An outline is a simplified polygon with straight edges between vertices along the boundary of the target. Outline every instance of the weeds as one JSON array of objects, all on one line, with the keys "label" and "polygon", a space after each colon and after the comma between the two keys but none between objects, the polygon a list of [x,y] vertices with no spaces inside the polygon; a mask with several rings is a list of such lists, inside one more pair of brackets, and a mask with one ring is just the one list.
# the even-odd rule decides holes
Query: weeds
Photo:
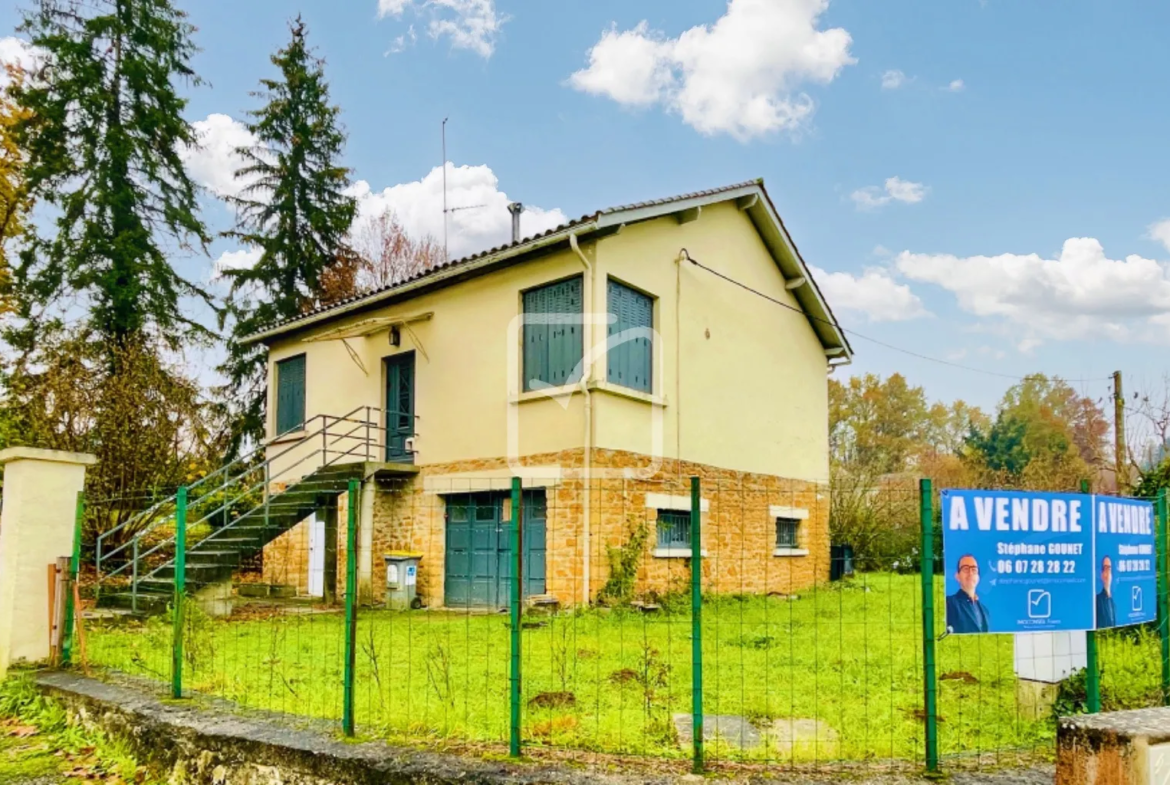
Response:
[{"label": "weeds", "polygon": [[649,535],[649,528],[645,519],[630,517],[630,529],[625,543],[619,547],[610,547],[607,552],[610,569],[609,577],[597,596],[597,602],[606,606],[627,605],[633,598],[638,569],[643,557]]}]

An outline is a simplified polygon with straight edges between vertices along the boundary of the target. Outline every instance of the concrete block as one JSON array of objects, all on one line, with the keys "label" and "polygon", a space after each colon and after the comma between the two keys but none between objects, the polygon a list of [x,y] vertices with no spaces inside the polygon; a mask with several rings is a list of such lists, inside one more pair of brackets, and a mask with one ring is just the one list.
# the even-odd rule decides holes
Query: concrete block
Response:
[{"label": "concrete block", "polygon": [[1056,785],[1167,785],[1170,781],[1170,708],[1155,708],[1061,718],[1058,724]]},{"label": "concrete block", "polygon": [[46,660],[50,654],[50,623],[48,605],[47,567],[61,557],[72,556],[77,495],[84,487],[85,467],[97,461],[92,455],[24,447],[11,447],[0,452],[0,463],[4,468],[4,502],[0,517],[0,675],[2,679],[10,662]]},{"label": "concrete block", "polygon": [[1038,720],[1050,717],[1059,692],[1059,683],[1053,683],[1023,679],[1018,679],[1016,683],[1016,697],[1019,714],[1024,718],[1031,720]]}]

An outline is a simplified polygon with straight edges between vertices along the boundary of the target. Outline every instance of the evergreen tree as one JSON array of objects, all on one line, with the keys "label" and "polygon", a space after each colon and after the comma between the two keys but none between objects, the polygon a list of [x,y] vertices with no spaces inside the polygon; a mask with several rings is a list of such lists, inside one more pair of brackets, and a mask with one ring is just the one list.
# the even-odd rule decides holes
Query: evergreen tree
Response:
[{"label": "evergreen tree", "polygon": [[198,215],[196,190],[180,159],[180,150],[195,143],[193,129],[182,116],[188,101],[179,94],[180,83],[200,83],[188,63],[196,50],[191,39],[194,28],[169,0],[37,0],[24,16],[21,30],[43,54],[43,66],[12,89],[21,111],[13,132],[27,157],[24,174],[28,197],[50,207],[43,234],[29,237],[14,268],[15,292],[24,328],[36,327],[32,318],[55,305],[63,307],[80,302],[88,307],[88,327],[112,349],[134,342],[148,331],[175,348],[185,337],[209,332],[179,308],[184,295],[211,302],[207,292],[178,274],[168,259],[168,252],[206,247],[206,232]]},{"label": "evergreen tree", "polygon": [[262,346],[240,344],[241,339],[301,313],[319,299],[324,275],[338,260],[348,258],[347,235],[356,213],[356,199],[346,194],[350,171],[338,163],[346,138],[339,122],[340,109],[330,103],[321,59],[314,57],[306,43],[306,27],[299,17],[291,26],[291,41],[270,58],[280,73],[277,78],[261,80],[262,89],[253,95],[265,102],[261,109],[251,112],[247,126],[257,141],[254,147],[238,150],[246,163],[235,175],[245,186],[233,201],[237,208],[237,229],[228,234],[260,250],[259,260],[253,267],[226,271],[232,285],[228,314],[233,321],[229,355],[221,369],[226,378],[234,417],[234,447],[244,439],[263,436],[266,392],[266,355]]}]

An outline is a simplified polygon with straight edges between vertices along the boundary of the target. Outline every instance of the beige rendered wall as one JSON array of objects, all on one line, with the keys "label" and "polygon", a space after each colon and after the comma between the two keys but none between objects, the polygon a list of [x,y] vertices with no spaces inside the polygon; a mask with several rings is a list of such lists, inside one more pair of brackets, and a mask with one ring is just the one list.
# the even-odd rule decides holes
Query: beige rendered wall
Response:
[{"label": "beige rendered wall", "polygon": [[[804,314],[782,308],[678,259],[684,246],[692,257],[800,311],[798,304],[747,215],[730,202],[705,207],[698,219],[682,225],[672,216],[629,226],[617,235],[580,246],[594,267],[592,299],[594,311],[604,316],[608,275],[656,297],[654,321],[662,341],[655,347],[654,396],[631,396],[606,384],[603,349],[594,370],[594,446],[794,479],[822,483],[828,476],[827,363],[821,344]],[[383,359],[401,351],[416,352],[417,462],[423,465],[554,452],[584,446],[584,398],[580,392],[556,398],[519,393],[521,292],[529,288],[583,272],[578,256],[566,250],[476,278],[404,302],[328,324],[276,343],[270,350],[270,375],[277,360],[306,353],[306,416],[343,414],[359,406],[383,406]],[[431,312],[435,315],[402,331],[402,346],[390,347],[387,329],[347,340],[353,355],[340,340],[305,341],[304,337],[375,317],[403,318]],[[311,456],[297,467],[277,471],[276,480],[290,480],[316,467],[316,457]],[[586,345],[604,346],[606,327],[600,320]],[[288,466],[303,456],[292,452],[280,464]],[[303,450],[319,450],[314,439]],[[274,444],[270,456],[288,446]]]},{"label": "beige rendered wall", "polygon": [[[359,406],[384,407],[383,359],[400,352],[415,351],[416,443],[418,464],[432,464],[508,455],[509,398],[518,392],[520,368],[509,363],[520,361],[520,337],[517,319],[521,309],[521,291],[583,272],[583,266],[577,256],[562,252],[486,275],[397,304],[326,325],[278,342],[270,348],[269,433],[273,430],[276,360],[306,353],[306,418],[319,414],[342,415]],[[584,445],[582,396],[567,398],[530,400],[515,407],[519,454],[543,453]],[[400,348],[390,347],[387,328],[367,336],[346,339],[362,366],[350,354],[341,340],[304,342],[303,338],[371,317],[406,317],[429,312],[434,314],[431,319],[410,324],[414,335],[403,329]],[[280,475],[279,480],[294,479],[313,463],[312,458]],[[271,456],[289,448],[277,442],[267,450]],[[290,453],[282,464],[292,464],[295,453]],[[313,442],[306,449],[320,449]]]},{"label": "beige rendered wall", "polygon": [[44,660],[50,655],[50,635],[47,567],[59,558],[72,555],[77,495],[83,489],[86,466],[96,461],[92,455],[19,447],[0,450],[0,463],[4,468],[4,496],[0,522],[0,679],[11,662]]},{"label": "beige rendered wall", "polygon": [[[663,455],[705,465],[820,483],[828,479],[827,361],[821,344],[804,314],[780,307],[688,263],[678,263],[682,247],[694,259],[799,310],[799,305],[747,215],[732,202],[704,207],[698,220],[680,225],[673,216],[627,227],[618,235],[598,242],[596,292],[603,298],[608,275],[655,298],[654,321],[663,342],[655,348],[653,393],[666,404],[662,411]],[[650,454],[653,404],[601,391],[595,398],[596,447]],[[605,379],[604,363],[597,369],[598,379]]]}]

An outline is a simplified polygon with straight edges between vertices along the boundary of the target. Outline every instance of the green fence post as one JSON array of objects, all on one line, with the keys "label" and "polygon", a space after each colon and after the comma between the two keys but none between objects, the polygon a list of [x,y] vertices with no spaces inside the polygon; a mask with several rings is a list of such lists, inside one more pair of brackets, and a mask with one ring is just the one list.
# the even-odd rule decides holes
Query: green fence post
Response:
[{"label": "green fence post", "polygon": [[691,567],[692,637],[693,769],[695,773],[703,772],[705,765],[704,736],[702,646],[702,588],[701,577],[702,555],[701,520],[701,497],[700,478],[695,476],[691,478],[691,504],[690,513]]},{"label": "green fence post", "polygon": [[85,513],[85,498],[84,491],[79,491],[76,498],[75,517],[75,526],[72,551],[68,577],[64,583],[65,599],[65,609],[63,627],[61,633],[61,664],[68,667],[71,663],[76,610],[74,600],[74,587],[78,579],[83,521]]},{"label": "green fence post", "polygon": [[343,734],[351,738],[355,733],[354,697],[356,652],[357,532],[357,520],[359,481],[351,478],[348,485],[347,506],[345,620],[345,648],[343,705]]},{"label": "green fence post", "polygon": [[174,561],[174,593],[172,667],[172,697],[179,700],[182,696],[183,629],[184,625],[186,529],[187,521],[187,486],[181,486],[178,490],[176,501],[176,549]]},{"label": "green fence post", "polygon": [[922,586],[922,611],[924,682],[925,744],[925,762],[927,773],[937,773],[939,769],[937,702],[937,686],[935,652],[933,576],[934,556],[932,493],[932,481],[924,478],[920,482],[921,561],[920,567]]},{"label": "green fence post", "polygon": [[513,758],[521,756],[521,612],[523,575],[522,550],[522,493],[521,478],[513,477],[511,483],[511,505],[512,515],[511,538],[512,574],[510,598],[510,721],[509,754]]},{"label": "green fence post", "polygon": [[[1095,630],[1087,630],[1086,635],[1086,707],[1088,713],[1097,713],[1101,711],[1100,672],[1098,658],[1097,636]],[[1080,493],[1087,494],[1091,493],[1088,479],[1082,479],[1080,485]]]},{"label": "green fence post", "polygon": [[1158,602],[1158,625],[1161,648],[1161,688],[1163,705],[1170,705],[1170,600],[1167,596],[1168,588],[1167,578],[1168,538],[1167,490],[1163,488],[1158,491],[1156,507],[1156,516],[1157,526],[1155,556],[1157,560]]}]

